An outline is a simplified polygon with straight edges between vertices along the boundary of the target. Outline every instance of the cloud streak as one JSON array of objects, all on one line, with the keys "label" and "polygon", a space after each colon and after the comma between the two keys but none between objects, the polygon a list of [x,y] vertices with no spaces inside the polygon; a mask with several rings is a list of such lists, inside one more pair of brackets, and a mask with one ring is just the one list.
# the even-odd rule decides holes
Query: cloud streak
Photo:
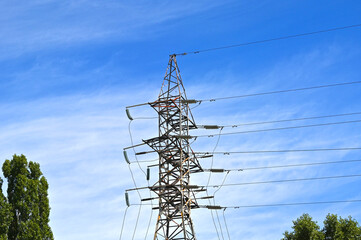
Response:
[{"label": "cloud streak", "polygon": [[5,36],[0,39],[0,51],[2,59],[16,57],[28,52],[41,51],[45,49],[50,49],[67,47],[84,43],[93,43],[101,41],[137,41],[155,37],[157,33],[164,32],[165,28],[161,24],[165,22],[170,22],[178,18],[188,16],[214,8],[221,4],[215,3],[208,3],[207,1],[177,3],[169,1],[158,1],[150,3],[146,1],[135,2],[129,1],[94,1],[85,0],[76,2],[72,1],[21,1],[16,5],[9,2],[0,2],[0,35]]}]

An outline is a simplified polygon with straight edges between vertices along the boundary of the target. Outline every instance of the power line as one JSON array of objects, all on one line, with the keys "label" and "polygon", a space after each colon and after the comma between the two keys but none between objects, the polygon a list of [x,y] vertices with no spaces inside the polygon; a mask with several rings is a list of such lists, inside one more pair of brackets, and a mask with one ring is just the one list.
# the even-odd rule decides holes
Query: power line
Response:
[{"label": "power line", "polygon": [[[202,135],[198,135],[186,136],[190,138],[207,137],[211,137],[225,135],[232,135],[241,134],[254,133],[263,132],[276,131],[293,129],[308,128],[313,127],[317,127],[335,125],[348,124],[353,123],[357,123],[361,122],[361,120],[354,120],[350,121],[334,122],[329,123],[317,124],[306,125],[296,126],[287,127],[277,128],[264,129],[254,130],[243,131],[224,133],[212,134]],[[136,153],[136,155],[139,155],[141,153]]]},{"label": "power line", "polygon": [[149,163],[159,161],[159,159],[155,159],[151,160],[145,160],[131,161],[130,164],[139,163]]},{"label": "power line", "polygon": [[[263,150],[247,151],[243,151],[223,152],[213,152],[213,154],[222,154],[226,155],[233,154],[248,154],[267,153],[278,153],[297,152],[307,152],[326,151],[344,151],[361,150],[361,147],[349,147],[347,148],[330,148],[310,149],[297,149],[277,150]],[[205,157],[206,157],[210,156],[210,152],[195,152],[195,154],[203,154],[203,159]],[[201,157],[202,159],[202,156],[200,156]]]},{"label": "power line", "polygon": [[[214,206],[216,204],[215,201],[215,196],[218,191],[222,188],[226,180],[229,173],[228,171],[227,173],[224,177],[222,182],[220,186],[214,191],[213,196],[213,202]],[[222,228],[222,227],[219,217],[218,212],[216,212],[217,219],[219,224],[222,237],[223,240],[224,238]],[[208,196],[208,191],[206,191],[207,193]]]},{"label": "power line", "polygon": [[354,120],[350,121],[334,122],[330,123],[316,124],[309,125],[295,126],[290,127],[274,128],[266,129],[254,130],[242,131],[236,132],[222,133],[209,135],[195,135],[191,137],[212,137],[222,135],[231,135],[240,134],[253,133],[262,132],[275,131],[293,129],[306,128],[313,127],[317,127],[333,125],[348,124],[352,123],[356,123],[361,122],[361,120]]},{"label": "power line", "polygon": [[208,208],[213,210],[220,209],[235,208],[233,209],[245,208],[249,208],[268,207],[277,207],[288,206],[307,205],[326,204],[348,203],[354,203],[361,202],[361,199],[357,199],[353,200],[348,200],[330,201],[312,202],[308,202],[290,203],[286,203],[270,204],[250,205],[230,206],[226,207],[216,206],[199,206],[203,208]]},{"label": "power line", "polygon": [[[220,240],[220,236],[218,231],[218,227],[217,227],[213,213],[212,209],[211,211],[210,211],[214,227],[215,227],[216,233],[219,240]],[[221,137],[221,135],[219,135],[216,142],[215,147],[214,146],[213,152],[216,151],[217,148]],[[207,186],[209,185],[211,179],[212,173],[213,172],[210,172],[208,177]],[[211,164],[211,168],[213,167],[214,159],[213,155],[212,154]],[[220,128],[219,133],[221,133],[223,129],[224,128]],[[209,204],[211,204],[211,200],[209,199],[208,198]],[[206,192],[208,196],[208,191],[206,188]],[[220,229],[221,234],[222,233],[222,229]],[[217,214],[218,220],[219,223],[219,218]]]},{"label": "power line", "polygon": [[132,238],[132,240],[134,240],[137,230],[138,225],[141,212],[142,205],[140,203],[138,213],[137,215],[136,222],[133,233]]},{"label": "power line", "polygon": [[[132,145],[134,145],[133,140],[133,138],[131,128],[131,124],[133,121],[134,120],[130,120],[128,126],[128,130],[130,138],[131,144]],[[145,176],[146,176],[146,173],[141,166],[138,160],[137,155],[135,155],[135,157],[136,161],[135,161],[138,165],[139,169],[142,171]],[[134,147],[132,150],[133,150],[134,154],[136,154]]]},{"label": "power line", "polygon": [[[142,117],[134,118],[130,115],[129,111],[130,110],[126,111],[128,117],[130,121],[129,122],[128,129],[131,142],[132,146],[133,144],[134,146],[133,139],[131,128],[131,124],[134,120],[143,119],[151,119],[153,118]],[[147,173],[143,170],[138,159],[134,148],[133,149],[133,153],[134,151],[136,161],[139,168],[143,173],[145,176],[146,177],[148,186],[149,186],[149,178],[147,177]],[[136,232],[140,216],[141,212],[142,205],[140,205],[137,217],[136,224],[134,230],[132,239],[134,239]],[[145,240],[147,237],[151,222],[153,214],[153,211],[152,210],[150,216],[149,220],[148,225],[146,232],[145,237]],[[134,178],[131,167],[130,166],[131,162],[129,162],[128,166],[132,176],[132,178]],[[149,191],[150,199],[152,196],[151,191],[150,193]],[[152,203],[151,201],[151,204],[153,207]]]},{"label": "power line", "polygon": [[[315,86],[299,88],[294,89],[290,89],[274,91],[258,93],[249,94],[234,96],[223,97],[206,99],[197,100],[193,99],[186,101],[190,104],[193,103],[212,102],[222,100],[251,97],[257,96],[268,95],[283,93],[293,92],[309,90],[316,89],[332,87],[344,86],[347,85],[360,84],[361,82],[361,81],[354,81],[350,82],[347,82],[339,83],[324,85]],[[139,104],[128,106],[126,107],[127,109],[156,103],[158,102],[156,101],[152,102],[150,102]]]},{"label": "power line", "polygon": [[[236,154],[249,154],[270,153],[278,153],[299,152],[307,152],[328,151],[346,151],[361,150],[361,147],[349,147],[345,148],[330,148],[310,149],[295,149],[275,150],[258,150],[250,151],[252,150],[244,151],[235,151],[225,152],[227,151],[219,152],[194,152],[192,153],[199,155],[196,157],[201,158],[205,158],[212,157],[214,153],[215,154],[221,154],[225,155]],[[146,151],[144,152],[137,152],[136,155],[142,155],[151,153],[155,153],[155,151]]]},{"label": "power line", "polygon": [[[287,179],[276,180],[264,181],[250,182],[234,183],[230,183],[226,184],[222,183],[221,185],[210,185],[206,186],[196,185],[191,185],[190,188],[195,189],[199,189],[216,188],[232,186],[236,186],[255,185],[268,184],[283,183],[292,182],[313,181],[320,180],[337,179],[348,178],[361,177],[361,174],[355,174],[351,175],[347,175],[331,176],[317,177],[309,178]],[[154,187],[142,187],[134,189],[128,189],[126,190],[127,192],[132,191],[136,191],[148,189],[158,188],[160,189],[160,187],[156,187],[152,186]],[[161,187],[163,189],[169,189],[178,187],[178,185],[165,185]]]},{"label": "power line", "polygon": [[[357,177],[361,177],[361,174],[356,174],[354,175],[349,175],[333,176],[319,177],[309,178],[291,179],[274,180],[270,181],[264,181],[252,182],[234,183],[224,184],[221,186],[233,186],[252,185],[266,184],[281,183],[290,182],[309,181],[320,180],[333,179],[348,178]],[[220,186],[218,185],[210,185],[209,187],[217,188]]]},{"label": "power line", "polygon": [[227,209],[224,209],[223,213],[223,217],[226,229],[228,237],[229,240],[231,240],[230,233],[229,232],[227,223],[225,215],[225,210]]},{"label": "power line", "polygon": [[196,54],[204,52],[214,51],[224,49],[239,47],[244,46],[257,44],[275,41],[282,40],[299,37],[312,35],[329,32],[343,30],[352,28],[356,28],[361,26],[361,24],[354,24],[356,25],[351,25],[333,28],[332,28],[321,30],[310,32],[302,33],[291,35],[284,36],[267,39],[248,42],[218,47],[199,50],[181,53],[175,54],[173,55],[181,55]]},{"label": "power line", "polygon": [[198,128],[203,128],[210,129],[209,126],[213,127],[213,129],[216,128],[227,128],[231,127],[233,128],[241,126],[260,125],[264,124],[268,124],[286,122],[296,121],[309,120],[327,118],[338,117],[345,116],[360,115],[361,113],[361,112],[354,112],[352,113],[348,113],[338,114],[319,116],[308,117],[298,118],[289,119],[275,120],[269,121],[253,122],[237,124],[229,125],[197,125]]},{"label": "power line", "polygon": [[240,171],[259,170],[266,169],[287,168],[298,167],[314,166],[319,165],[338,164],[346,163],[350,163],[361,162],[361,158],[360,160],[351,160],[333,161],[323,162],[303,163],[299,164],[279,165],[270,166],[252,167],[235,169],[204,169],[204,171],[217,172],[218,172]]},{"label": "power line", "polygon": [[127,206],[125,210],[125,212],[123,216],[123,219],[121,228],[119,240],[122,240],[123,233],[126,217],[129,206]]},{"label": "power line", "polygon": [[[188,136],[193,138],[202,137],[211,137],[225,135],[240,134],[251,133],[271,131],[282,130],[293,129],[313,127],[325,126],[332,125],[345,124],[361,122],[361,120],[353,120],[351,121],[346,121],[329,123],[319,124],[305,125],[288,127],[278,128],[264,129],[244,131],[239,132],[223,133],[203,135],[198,135]],[[198,128],[213,129],[222,129],[228,127],[232,127],[232,128],[244,125],[244,126],[249,125],[257,125],[271,123],[285,122],[303,120],[334,117],[345,116],[357,115],[361,114],[361,112],[355,112],[353,113],[337,114],[331,115],[311,117],[281,120],[269,121],[259,122],[247,123],[235,125],[227,125],[223,126],[213,125],[199,125]],[[151,160],[139,160],[129,163],[151,162],[158,161],[158,159]],[[127,149],[134,148],[138,146],[144,145],[145,143],[137,144],[123,149]],[[138,156],[143,153],[137,153]]]},{"label": "power line", "polygon": [[[233,208],[234,209],[245,208],[249,208],[268,207],[277,207],[288,206],[307,205],[327,204],[350,203],[356,203],[361,202],[361,199],[355,199],[353,200],[345,200],[325,201],[320,201],[306,202],[286,203],[266,204],[249,205],[229,206],[219,206],[203,205],[199,205],[200,208],[206,208],[214,210],[229,209]],[[137,205],[141,205],[139,204],[132,204],[129,206]],[[149,205],[150,207],[150,204],[141,204],[144,205]]]},{"label": "power line", "polygon": [[197,100],[197,102],[203,102],[207,101],[212,102],[220,100],[232,99],[239,98],[253,97],[256,96],[267,95],[283,93],[292,92],[309,90],[314,89],[318,89],[323,88],[340,86],[356,84],[360,84],[361,82],[361,81],[354,81],[352,82],[347,82],[339,83],[324,85],[308,87],[292,89],[283,90],[266,92],[250,94],[241,95],[235,96],[223,97],[208,99]]},{"label": "power line", "polygon": [[[205,158],[212,157],[214,153],[215,154],[222,154],[226,155],[235,154],[248,154],[269,153],[278,153],[299,152],[308,152],[329,151],[346,151],[361,150],[361,147],[347,147],[343,148],[329,148],[309,149],[293,149],[273,150],[256,150],[250,151],[252,150],[244,151],[233,151],[225,152],[227,151],[217,152],[194,152],[192,153],[199,155],[196,157],[201,158]],[[156,152],[154,151],[146,151],[144,152],[137,152],[136,155],[142,155]]]}]

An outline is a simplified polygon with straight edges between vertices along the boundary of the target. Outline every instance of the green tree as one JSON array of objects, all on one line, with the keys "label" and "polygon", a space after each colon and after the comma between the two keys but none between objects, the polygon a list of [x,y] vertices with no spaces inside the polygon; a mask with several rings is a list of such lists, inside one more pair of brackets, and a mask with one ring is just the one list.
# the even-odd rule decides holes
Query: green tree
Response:
[{"label": "green tree", "polygon": [[326,217],[325,221],[324,219],[324,225],[323,232],[325,236],[325,240],[335,240],[336,233],[339,227],[339,225],[338,216],[334,214],[329,214]]},{"label": "green tree", "polygon": [[324,224],[322,231],[315,221],[314,222],[308,214],[304,214],[294,222],[293,220],[293,231],[291,232],[285,231],[283,240],[361,240],[361,229],[357,221],[350,216],[344,219],[334,214],[328,214],[323,222]]},{"label": "green tree", "polygon": [[361,229],[357,221],[355,220],[350,216],[349,217],[344,219],[340,218],[339,220],[339,224],[337,226],[334,240],[357,240],[361,239]]},{"label": "green tree", "polygon": [[12,220],[11,213],[11,207],[7,200],[2,191],[2,187],[3,181],[0,177],[0,240],[6,240],[8,239],[7,236],[10,224]]},{"label": "green tree", "polygon": [[324,237],[322,232],[320,232],[320,228],[317,223],[317,222],[312,220],[312,216],[311,218],[308,214],[303,214],[302,216],[295,221],[293,221],[293,231],[291,232],[285,231],[283,240],[322,240]]},{"label": "green tree", "polygon": [[49,223],[49,216],[50,210],[47,191],[48,191],[48,184],[40,169],[40,164],[29,161],[29,163],[24,155],[14,155],[12,160],[6,160],[3,165],[3,173],[8,182],[8,188],[7,192],[8,196],[8,201],[11,205],[11,212],[12,220],[9,228],[8,235],[8,240],[15,240],[19,239],[24,240],[50,240],[54,239]]}]

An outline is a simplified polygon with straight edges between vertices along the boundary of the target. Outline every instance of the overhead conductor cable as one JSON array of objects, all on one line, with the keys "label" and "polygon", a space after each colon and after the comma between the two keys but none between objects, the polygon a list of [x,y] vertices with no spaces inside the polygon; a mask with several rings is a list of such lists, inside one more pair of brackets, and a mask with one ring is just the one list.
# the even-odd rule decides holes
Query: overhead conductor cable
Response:
[{"label": "overhead conductor cable", "polygon": [[[230,96],[214,98],[205,99],[195,100],[197,103],[206,102],[215,102],[215,101],[232,99],[241,98],[252,97],[259,96],[276,94],[294,92],[310,90],[317,89],[333,87],[337,87],[349,85],[360,84],[361,82],[361,81],[353,81],[349,82],[344,82],[331,84],[314,86],[308,87],[299,88],[291,89],[281,90],[266,92],[257,93],[240,95],[234,96]],[[150,101],[149,103],[145,103],[129,106],[128,105],[127,109],[150,104]]]},{"label": "overhead conductor cable", "polygon": [[[129,122],[128,129],[131,142],[132,145],[134,145],[133,140],[131,129],[131,124],[134,119],[130,114],[129,110],[130,109],[126,108],[126,114],[130,121]],[[135,181],[132,170],[130,166],[130,162],[126,152],[124,149],[124,156],[128,164],[129,169],[134,183],[135,187],[138,188]],[[146,177],[148,185],[149,188],[148,172],[146,173],[141,166],[137,158],[137,156],[134,148],[132,148],[135,155],[136,161],[140,170],[141,170]],[[139,220],[142,206],[142,204],[140,204],[136,222],[132,238],[133,240],[135,237],[135,236]],[[153,212],[152,210],[151,212],[148,227],[145,236],[145,238],[146,240],[147,236],[149,230]],[[141,195],[140,195],[139,191],[137,191],[140,199],[142,199]],[[150,191],[150,197],[152,197]],[[152,202],[151,200],[151,204],[152,206]]]},{"label": "overhead conductor cable", "polygon": [[256,122],[248,122],[239,124],[225,125],[197,125],[198,128],[211,129],[215,129],[223,127],[224,128],[233,128],[241,126],[259,125],[268,124],[279,123],[296,121],[300,121],[309,120],[326,118],[339,117],[345,116],[360,115],[361,113],[361,112],[354,112],[350,113],[336,114],[320,116],[307,117],[299,118],[287,119],[275,120]]},{"label": "overhead conductor cable", "polygon": [[278,37],[267,39],[248,42],[218,47],[199,50],[187,52],[180,53],[174,54],[180,56],[184,56],[190,54],[198,54],[204,52],[214,51],[219,50],[232,48],[263,43],[275,41],[288,39],[300,37],[307,36],[324,33],[348,29],[361,27],[361,24],[353,24],[355,25],[350,25],[332,28],[326,29],[310,32],[301,33],[297,34]]},{"label": "overhead conductor cable", "polygon": [[271,207],[281,207],[290,206],[309,205],[328,204],[332,204],[351,203],[360,203],[361,201],[361,199],[354,199],[352,200],[343,200],[329,201],[309,202],[286,203],[267,204],[251,205],[229,206],[224,207],[220,206],[200,206],[204,208],[219,210],[224,209],[234,208],[232,209],[247,208],[252,208]]},{"label": "overhead conductor cable", "polygon": [[[219,240],[220,238],[220,234],[219,236],[218,228],[215,221],[212,209],[211,211],[211,215],[214,226],[218,237]],[[211,178],[212,171],[211,173],[210,171],[208,178],[207,184],[205,190],[206,188],[206,192],[208,196],[208,186],[210,182]],[[218,135],[218,138],[215,146],[213,150],[213,152],[217,149],[220,139],[221,135]],[[211,158],[211,168],[213,167],[214,159],[214,155],[212,154],[208,156],[212,157]],[[220,230],[222,238],[224,239],[222,230],[220,224]],[[220,133],[221,133],[223,129],[224,128],[220,128],[219,134]],[[210,199],[209,198],[208,201],[210,205],[211,203]],[[219,223],[219,218],[217,213],[217,218]]]},{"label": "overhead conductor cable", "polygon": [[284,168],[301,167],[314,166],[321,165],[336,164],[353,163],[357,162],[361,162],[361,159],[357,159],[359,160],[347,160],[333,161],[321,162],[301,163],[297,164],[279,165],[264,166],[256,167],[250,167],[234,169],[204,169],[205,172],[222,173],[228,171],[240,171],[259,170],[267,169]]},{"label": "overhead conductor cable", "polygon": [[251,130],[235,132],[222,133],[209,135],[196,135],[192,136],[192,138],[199,137],[212,137],[220,135],[232,135],[239,134],[256,133],[261,132],[278,131],[283,130],[298,129],[303,128],[318,127],[334,125],[348,124],[353,123],[360,123],[361,121],[361,120],[353,120],[351,121],[335,122],[319,124],[305,125],[300,126],[296,126],[277,128],[263,129],[255,130]]},{"label": "overhead conductor cable", "polygon": [[[214,198],[216,194],[219,190],[223,187],[229,173],[229,171],[226,171],[226,175],[225,175],[221,184],[215,191],[215,192],[213,193]],[[221,225],[218,215],[218,211],[216,211],[216,213],[219,225],[221,226]],[[228,227],[226,227],[226,229],[228,237],[229,237]],[[213,197],[213,202],[214,206],[216,204],[215,199],[215,198],[214,199]],[[226,225],[226,222],[224,214],[223,216],[225,225]],[[222,236],[223,238],[223,233]]]},{"label": "overhead conductor cable", "polygon": [[[361,177],[361,174],[353,174],[349,175],[343,175],[333,176],[315,177],[307,178],[287,179],[276,180],[264,181],[251,182],[231,183],[219,185],[198,186],[194,186],[200,189],[215,188],[219,188],[220,186],[225,187],[232,186],[253,185],[265,184],[284,183],[290,182],[311,181],[320,180],[337,179],[348,178]],[[136,191],[148,189],[151,187],[141,187],[143,188],[131,189],[125,190],[128,191]],[[164,189],[168,189],[173,188],[179,186],[177,185],[166,185],[161,187]]]},{"label": "overhead conductor cable", "polygon": [[[211,154],[222,154],[226,155],[235,154],[254,154],[273,153],[280,153],[299,152],[310,152],[329,151],[348,151],[361,150],[361,147],[347,147],[343,148],[328,148],[308,149],[293,149],[273,150],[254,150],[242,151],[222,152],[214,152]],[[195,152],[195,154],[197,154],[201,155],[200,158],[202,158],[202,155],[206,156],[210,156],[210,152]]]}]

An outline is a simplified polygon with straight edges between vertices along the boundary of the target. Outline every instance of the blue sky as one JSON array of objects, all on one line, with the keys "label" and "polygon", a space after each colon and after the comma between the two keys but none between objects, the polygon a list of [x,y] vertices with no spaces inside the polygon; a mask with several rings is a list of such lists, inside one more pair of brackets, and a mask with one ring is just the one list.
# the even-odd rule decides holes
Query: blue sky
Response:
[{"label": "blue sky", "polygon": [[[50,184],[51,224],[56,239],[118,239],[125,207],[124,190],[133,186],[122,153],[122,148],[130,145],[125,106],[154,100],[159,92],[169,54],[208,48],[361,23],[360,15],[361,5],[360,1],[191,1],[113,1],[81,0],[77,1],[36,0],[32,1],[0,1],[0,155],[2,160],[9,159],[14,154],[25,154],[30,160],[39,162]],[[186,56],[179,56],[178,61],[188,98],[202,99],[360,80],[361,28],[346,30],[299,38]],[[198,124],[229,124],[345,113],[360,111],[360,85],[201,104],[193,113]],[[224,206],[290,202],[361,199],[359,177],[337,180],[223,188],[216,195],[217,204]],[[336,147],[360,147],[360,123],[346,125],[221,137],[217,151],[319,148]],[[232,239],[280,239],[283,232],[291,227],[291,221],[308,211],[320,224],[328,212],[337,213],[344,217],[351,215],[361,222],[360,204],[328,205],[229,210],[225,211]],[[236,168],[295,163],[360,159],[360,151],[218,156],[214,158],[214,166],[220,168]],[[230,173],[227,182],[240,182],[356,174],[360,173],[361,165],[354,163],[319,167]],[[194,210],[193,215],[198,239],[218,239],[208,210]],[[155,121],[138,121],[131,124],[135,142],[157,134]],[[360,116],[263,126],[269,128],[352,120],[360,119]],[[138,209],[134,207],[129,209],[124,239],[131,239]],[[193,150],[208,151],[213,150],[216,138],[198,139],[193,146]],[[145,107],[132,110],[133,116],[155,116],[151,109]],[[147,221],[141,221],[135,239],[144,239]],[[141,171],[132,165],[140,185],[145,185]],[[143,207],[142,218],[149,219],[150,210]],[[205,175],[194,176],[195,183],[201,183]],[[216,184],[222,180],[223,175],[217,175],[212,181]],[[138,202],[137,196],[131,196],[133,202]],[[209,166],[210,162],[203,161],[204,167]],[[150,233],[155,229],[152,221]]]}]

